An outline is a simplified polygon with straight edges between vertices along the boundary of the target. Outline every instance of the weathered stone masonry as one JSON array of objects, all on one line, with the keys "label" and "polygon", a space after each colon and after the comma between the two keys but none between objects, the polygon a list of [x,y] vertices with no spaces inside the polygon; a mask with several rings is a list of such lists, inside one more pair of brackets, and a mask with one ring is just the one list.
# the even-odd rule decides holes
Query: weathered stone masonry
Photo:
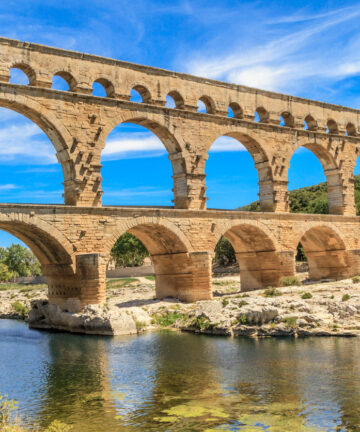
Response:
[{"label": "weathered stone masonry", "polygon": [[[303,244],[310,261],[310,278],[326,277],[339,278],[359,273],[359,219],[355,217],[353,171],[360,149],[359,125],[360,111],[348,108],[124,62],[7,39],[0,38],[0,106],[15,110],[35,122],[47,134],[54,146],[63,169],[65,206],[42,206],[0,205],[0,228],[12,233],[27,243],[38,257],[49,282],[49,299],[68,308],[103,301],[105,297],[105,269],[110,249],[119,235],[126,231],[131,232],[143,241],[150,253],[155,266],[157,297],[172,295],[187,301],[211,297],[211,260],[215,245],[223,234],[233,243],[240,266],[242,290],[247,290],[277,284],[282,276],[294,274],[294,256],[299,240]],[[123,122],[131,122],[145,126],[159,137],[168,151],[173,171],[174,208],[129,208],[101,207],[101,155],[107,137],[114,127]],[[252,155],[259,178],[259,196],[262,212],[255,214],[244,212],[206,210],[206,186],[205,165],[211,145],[219,137],[225,135],[240,140]],[[328,183],[330,215],[289,215],[287,176],[291,157],[300,145],[309,149],[321,160]],[[23,70],[29,78],[29,86],[8,83],[12,66]],[[59,75],[67,81],[70,91],[66,92],[51,89],[53,75]],[[93,82],[98,82],[106,89],[107,98],[91,96]],[[131,88],[138,90],[144,101],[140,104],[129,101]],[[175,109],[165,108],[166,95],[171,95],[177,105]],[[205,102],[207,114],[197,113],[197,100]],[[227,117],[227,107],[232,109],[234,118]],[[259,123],[254,121],[255,111],[260,119]]]}]

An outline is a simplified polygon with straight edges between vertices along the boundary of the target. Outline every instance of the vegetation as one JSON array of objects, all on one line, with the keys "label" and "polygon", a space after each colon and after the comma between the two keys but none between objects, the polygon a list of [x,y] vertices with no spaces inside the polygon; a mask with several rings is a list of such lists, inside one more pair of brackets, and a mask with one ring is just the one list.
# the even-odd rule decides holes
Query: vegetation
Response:
[{"label": "vegetation", "polygon": [[131,234],[129,233],[124,233],[116,242],[113,247],[110,253],[115,262],[117,267],[134,267],[143,265],[144,260],[149,254],[146,248],[141,241]]},{"label": "vegetation", "polygon": [[301,297],[303,299],[310,299],[312,298],[312,294],[308,292],[304,293]]},{"label": "vegetation", "polygon": [[123,288],[128,286],[136,282],[138,282],[138,279],[136,278],[116,278],[112,279],[108,279],[106,283],[107,290],[108,289],[114,289]]},{"label": "vegetation", "polygon": [[17,300],[13,303],[11,305],[14,311],[19,314],[22,318],[23,319],[28,315],[29,311],[29,310],[26,305]]},{"label": "vegetation", "polygon": [[344,294],[342,298],[342,301],[346,301],[350,299],[350,295],[348,294]]},{"label": "vegetation", "polygon": [[237,261],[236,260],[235,252],[231,244],[225,237],[221,237],[221,238],[217,244],[215,249],[215,253],[214,262],[218,264],[219,265],[224,266],[233,264]]},{"label": "vegetation", "polygon": [[268,287],[263,293],[265,297],[273,297],[280,296],[282,295],[281,291],[280,291],[273,287]]},{"label": "vegetation", "polygon": [[353,276],[352,281],[354,284],[359,283],[360,283],[360,276],[358,275],[354,276],[354,278]]},{"label": "vegetation", "polygon": [[297,317],[287,317],[285,318],[284,319],[284,323],[285,323],[287,327],[292,328],[296,328],[297,324]]},{"label": "vegetation", "polygon": [[282,287],[283,286],[299,286],[302,284],[296,276],[289,276],[287,277],[282,277],[280,281]]},{"label": "vegetation", "polygon": [[180,313],[176,311],[172,312],[160,313],[158,313],[154,315],[152,320],[152,324],[156,324],[162,327],[168,327],[172,326],[175,322],[183,318],[183,314]]},{"label": "vegetation", "polygon": [[6,248],[0,247],[0,281],[5,282],[10,281],[14,277],[22,277],[37,276],[41,275],[41,269],[40,264],[36,257],[29,249],[18,244],[13,244]]}]

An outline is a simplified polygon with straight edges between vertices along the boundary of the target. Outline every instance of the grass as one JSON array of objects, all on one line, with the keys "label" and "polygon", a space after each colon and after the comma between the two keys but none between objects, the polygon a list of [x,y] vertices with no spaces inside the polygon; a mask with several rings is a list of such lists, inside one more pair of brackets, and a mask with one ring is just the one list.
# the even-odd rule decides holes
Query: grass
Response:
[{"label": "grass", "polygon": [[280,280],[281,287],[282,286],[299,286],[302,284],[296,276],[288,276],[286,277],[282,277]]},{"label": "grass", "polygon": [[139,321],[135,321],[137,332],[141,332],[146,326],[146,323],[144,322]]},{"label": "grass", "polygon": [[263,295],[266,297],[273,297],[280,296],[282,295],[281,291],[280,291],[273,287],[269,287],[264,291]]},{"label": "grass", "polygon": [[123,288],[128,286],[136,282],[138,282],[138,279],[136,278],[118,278],[114,279],[108,279],[106,283],[107,290],[108,289],[112,289]]},{"label": "grass", "polygon": [[247,320],[247,319],[245,314],[241,314],[239,318],[239,322],[243,325],[246,325],[248,323]]},{"label": "grass", "polygon": [[172,312],[168,312],[161,314],[158,313],[154,315],[152,320],[152,324],[156,324],[162,327],[168,327],[172,326],[175,322],[183,318],[183,314],[176,311]]},{"label": "grass", "polygon": [[312,298],[312,294],[308,292],[304,293],[301,297],[303,299],[310,299]]},{"label": "grass", "polygon": [[229,304],[229,302],[225,297],[222,301],[222,306],[225,307]]},{"label": "grass", "polygon": [[194,319],[193,325],[194,327],[200,330],[207,330],[210,326],[210,321],[206,318],[202,316],[203,317],[198,317]]},{"label": "grass", "polygon": [[9,283],[0,283],[0,291],[16,290],[20,290],[22,292],[27,292],[35,290],[40,290],[47,289],[49,285],[45,284],[29,284],[23,285],[25,284]]},{"label": "grass", "polygon": [[297,324],[296,325],[297,319],[298,318],[293,316],[291,317],[287,317],[283,319],[285,320],[283,320],[285,323],[287,327],[292,328],[296,328]]},{"label": "grass", "polygon": [[360,275],[355,275],[357,276],[352,277],[352,281],[355,285],[355,283],[360,283]]},{"label": "grass", "polygon": [[155,276],[151,275],[149,276],[145,276],[145,280],[146,279],[150,281],[155,281]]},{"label": "grass", "polygon": [[29,310],[26,305],[17,300],[13,303],[11,305],[14,311],[20,315],[23,320],[28,314],[29,312]]},{"label": "grass", "polygon": [[346,301],[350,299],[350,295],[348,294],[344,294],[342,298],[342,301]]}]

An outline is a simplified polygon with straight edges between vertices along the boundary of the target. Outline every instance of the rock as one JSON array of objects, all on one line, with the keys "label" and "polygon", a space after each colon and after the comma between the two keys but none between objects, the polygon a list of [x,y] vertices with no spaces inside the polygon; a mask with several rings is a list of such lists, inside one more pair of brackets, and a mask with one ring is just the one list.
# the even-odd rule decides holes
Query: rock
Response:
[{"label": "rock", "polygon": [[248,306],[242,310],[238,315],[238,319],[241,321],[245,317],[247,323],[255,325],[260,325],[274,320],[278,315],[278,311],[276,308],[269,306],[252,306],[251,308]]}]

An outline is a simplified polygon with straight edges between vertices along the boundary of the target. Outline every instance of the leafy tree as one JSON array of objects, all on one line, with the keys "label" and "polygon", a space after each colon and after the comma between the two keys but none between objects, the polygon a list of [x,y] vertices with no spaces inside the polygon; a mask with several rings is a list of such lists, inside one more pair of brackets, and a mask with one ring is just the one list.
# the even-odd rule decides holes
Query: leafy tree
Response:
[{"label": "leafy tree", "polygon": [[127,266],[131,267],[135,266],[139,266],[143,264],[144,260],[149,254],[146,248],[141,241],[131,234],[129,233],[124,233],[116,242],[113,247],[110,254],[115,261],[116,265],[123,267]]},{"label": "leafy tree", "polygon": [[6,264],[2,262],[0,262],[0,281],[2,282],[6,282],[10,281],[13,276],[13,272],[11,272]]},{"label": "leafy tree", "polygon": [[236,257],[235,252],[231,244],[223,235],[217,244],[215,249],[215,253],[214,262],[215,262],[220,265],[230,265],[236,262]]},{"label": "leafy tree", "polygon": [[24,247],[19,244],[13,244],[5,249],[0,249],[0,254],[1,262],[6,265],[11,273],[15,276],[34,276],[41,275],[41,269],[40,264],[32,252],[28,248]]}]

